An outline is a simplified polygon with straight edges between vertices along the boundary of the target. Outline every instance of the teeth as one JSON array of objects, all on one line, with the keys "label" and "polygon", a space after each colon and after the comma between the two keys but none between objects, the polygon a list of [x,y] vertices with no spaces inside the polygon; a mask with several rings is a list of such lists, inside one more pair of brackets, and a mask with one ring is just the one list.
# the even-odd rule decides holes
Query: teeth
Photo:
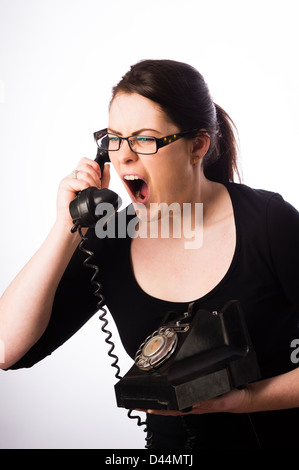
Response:
[{"label": "teeth", "polygon": [[135,180],[139,179],[139,177],[135,175],[128,175],[124,176],[124,179],[129,180]]}]

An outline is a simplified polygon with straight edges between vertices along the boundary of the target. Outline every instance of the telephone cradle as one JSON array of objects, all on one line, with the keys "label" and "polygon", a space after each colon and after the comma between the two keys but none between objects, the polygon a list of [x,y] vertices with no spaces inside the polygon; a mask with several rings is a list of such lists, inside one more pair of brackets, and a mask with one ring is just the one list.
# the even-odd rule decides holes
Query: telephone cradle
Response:
[{"label": "telephone cradle", "polygon": [[148,337],[140,347],[135,357],[135,363],[125,376],[115,384],[116,401],[119,407],[131,409],[152,409],[190,411],[194,404],[223,394],[235,388],[243,388],[249,383],[260,379],[260,372],[255,352],[254,352],[242,309],[240,303],[236,300],[231,300],[218,312],[213,312],[203,309],[195,309],[195,304],[190,304],[189,309],[180,319],[174,319],[174,312],[169,313],[158,330]]}]

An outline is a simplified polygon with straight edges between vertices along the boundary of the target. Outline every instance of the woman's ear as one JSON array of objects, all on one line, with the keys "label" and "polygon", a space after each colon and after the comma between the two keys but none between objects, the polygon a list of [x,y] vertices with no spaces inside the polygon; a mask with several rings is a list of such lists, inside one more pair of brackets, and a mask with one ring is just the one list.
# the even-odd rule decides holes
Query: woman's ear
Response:
[{"label": "woman's ear", "polygon": [[210,137],[208,133],[204,133],[204,132],[194,138],[192,144],[193,142],[193,145],[191,153],[191,157],[192,163],[193,165],[204,157],[208,151],[210,146]]}]

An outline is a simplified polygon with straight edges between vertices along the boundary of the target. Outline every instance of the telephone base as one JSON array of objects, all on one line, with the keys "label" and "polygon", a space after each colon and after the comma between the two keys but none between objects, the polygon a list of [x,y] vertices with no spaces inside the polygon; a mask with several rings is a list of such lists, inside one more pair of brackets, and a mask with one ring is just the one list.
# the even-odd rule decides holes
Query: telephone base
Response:
[{"label": "telephone base", "polygon": [[[163,328],[157,331],[145,341],[135,357],[135,363],[125,376],[115,385],[115,392],[118,406],[131,409],[136,408],[146,409],[185,410],[198,403],[228,392],[234,388],[245,387],[248,383],[258,380],[261,376],[255,352],[253,348],[241,306],[238,301],[233,300],[226,303],[222,309],[218,312],[200,309],[186,316],[189,323],[179,322],[180,326],[185,326],[177,336],[177,341],[172,350],[172,357],[168,354],[172,347],[167,343],[167,339],[173,337],[173,332],[170,328],[174,322],[163,323]],[[162,344],[166,345],[166,358],[162,364],[164,350]]]},{"label": "telephone base", "polygon": [[116,397],[118,406],[129,409],[143,409],[174,410],[187,411],[191,409],[194,404],[213,398],[228,392],[235,388],[244,388],[247,384],[260,378],[259,368],[256,361],[254,352],[252,355],[233,361],[227,366],[221,369],[205,374],[183,383],[177,384],[170,383],[166,375],[163,375],[156,372],[149,374],[141,374],[137,367],[133,366],[130,370],[115,386]]}]

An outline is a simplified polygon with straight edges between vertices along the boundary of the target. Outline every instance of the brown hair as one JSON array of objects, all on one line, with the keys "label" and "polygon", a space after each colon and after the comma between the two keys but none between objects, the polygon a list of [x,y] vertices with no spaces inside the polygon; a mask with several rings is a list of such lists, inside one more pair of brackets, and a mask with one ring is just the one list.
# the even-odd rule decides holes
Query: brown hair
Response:
[{"label": "brown hair", "polygon": [[179,127],[180,131],[185,131],[195,129],[204,129],[209,133],[211,141],[209,150],[203,160],[203,167],[206,177],[211,180],[223,183],[233,181],[235,172],[239,175],[237,163],[238,148],[235,136],[235,127],[233,122],[225,111],[219,106],[213,103],[207,84],[201,74],[194,68],[187,64],[171,60],[143,60],[132,66],[112,91],[112,101],[118,92],[137,93],[159,104],[173,122]]}]

